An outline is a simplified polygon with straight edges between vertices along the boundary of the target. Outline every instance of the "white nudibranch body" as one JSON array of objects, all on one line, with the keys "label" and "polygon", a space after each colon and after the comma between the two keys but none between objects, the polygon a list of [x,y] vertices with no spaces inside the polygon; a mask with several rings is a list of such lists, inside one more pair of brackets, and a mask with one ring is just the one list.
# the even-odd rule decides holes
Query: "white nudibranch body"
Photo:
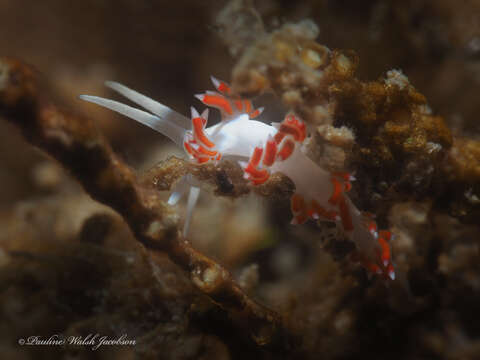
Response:
[{"label": "white nudibranch body", "polygon": [[[376,223],[371,216],[358,210],[346,194],[351,188],[354,177],[347,173],[331,173],[317,165],[302,150],[302,144],[307,135],[306,127],[302,120],[290,112],[282,122],[269,125],[253,119],[262,114],[263,108],[254,109],[250,100],[228,97],[231,93],[228,84],[211,77],[218,92],[209,91],[195,96],[206,105],[221,110],[222,122],[207,128],[208,116],[208,108],[201,115],[192,106],[190,119],[151,99],[118,83],[106,82],[107,86],[148,110],[150,113],[115,101],[93,96],[84,95],[79,96],[84,100],[103,106],[129,117],[160,132],[185,150],[191,161],[200,164],[219,161],[223,158],[231,158],[239,162],[243,169],[245,178],[254,186],[265,183],[272,173],[280,172],[289,177],[295,185],[295,192],[291,199],[292,224],[301,224],[310,219],[335,222],[356,245],[356,258],[369,272],[393,280],[395,275],[389,242],[392,235],[389,231],[378,231]],[[192,175],[187,175],[177,183],[168,203],[174,205],[188,191],[187,213],[183,234],[187,233],[192,213],[199,195],[200,190],[198,181]]]},{"label": "white nudibranch body", "polygon": [[265,139],[276,132],[275,128],[259,121],[254,120],[250,120],[247,114],[242,114],[227,122],[223,122],[205,129],[206,134],[212,139],[222,156],[240,156],[249,158],[256,144],[260,144]]}]

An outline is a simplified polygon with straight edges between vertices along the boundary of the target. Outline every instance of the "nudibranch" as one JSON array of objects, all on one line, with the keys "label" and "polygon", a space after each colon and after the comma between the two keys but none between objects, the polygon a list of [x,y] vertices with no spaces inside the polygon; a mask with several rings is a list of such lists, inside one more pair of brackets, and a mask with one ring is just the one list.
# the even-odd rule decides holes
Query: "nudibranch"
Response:
[{"label": "nudibranch", "polygon": [[[295,186],[295,193],[291,198],[292,224],[302,224],[310,219],[334,222],[356,246],[356,258],[370,273],[379,275],[387,279],[396,279],[389,242],[392,236],[390,231],[377,229],[377,225],[372,216],[358,210],[347,195],[354,177],[347,173],[332,173],[322,168],[308,157],[302,149],[302,144],[308,135],[305,123],[293,113],[288,113],[282,122],[269,125],[255,119],[262,113],[263,108],[255,109],[250,100],[232,97],[230,85],[213,77],[212,81],[217,91],[210,91],[196,96],[204,105],[218,109],[221,113],[222,119],[218,124],[208,127],[208,108],[201,114],[192,106],[190,119],[167,107],[121,84],[109,81],[104,84],[150,112],[148,112],[111,100],[95,96],[81,95],[81,99],[103,106],[135,120],[163,134],[185,150],[191,161],[197,164],[216,163],[222,159],[229,158],[238,162],[244,171],[244,176],[254,187],[265,183],[273,173],[280,172],[291,179]],[[187,212],[184,228],[184,234],[188,231],[190,219],[200,191],[200,183],[190,175],[185,175],[176,185],[168,201],[171,205],[176,204],[183,195],[188,191]]]}]

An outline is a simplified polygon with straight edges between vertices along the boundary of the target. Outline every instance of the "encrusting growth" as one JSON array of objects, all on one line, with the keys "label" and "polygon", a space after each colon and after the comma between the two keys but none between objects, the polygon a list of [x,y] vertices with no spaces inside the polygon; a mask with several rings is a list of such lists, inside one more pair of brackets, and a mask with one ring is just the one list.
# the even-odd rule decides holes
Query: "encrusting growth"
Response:
[{"label": "encrusting growth", "polygon": [[[231,97],[231,90],[229,84],[212,77],[212,81],[218,92],[209,91],[195,96],[206,105],[218,109],[222,115],[222,120],[218,124],[208,127],[208,109],[200,114],[195,108],[191,108],[191,124],[187,129],[188,119],[175,111],[120,84],[106,81],[106,85],[153,113],[149,113],[118,102],[93,96],[81,95],[82,99],[103,106],[132,118],[162,133],[178,145],[183,146],[191,161],[199,165],[211,162],[216,163],[224,158],[230,158],[237,161],[243,169],[245,178],[254,186],[265,183],[273,173],[280,172],[289,178],[295,185],[295,193],[291,198],[292,224],[303,224],[309,219],[335,222],[344,233],[356,246],[357,250],[355,258],[370,272],[392,280],[396,279],[389,242],[392,235],[388,230],[378,231],[376,223],[371,215],[359,211],[346,194],[351,188],[351,182],[356,179],[348,173],[332,173],[320,167],[305,154],[302,145],[307,136],[307,129],[305,123],[293,113],[288,113],[282,122],[269,125],[254,119],[262,113],[263,108],[255,109],[249,100]],[[184,194],[189,191],[186,220],[183,234],[187,233],[193,209],[198,198],[200,189],[199,182],[190,175],[185,175],[177,184],[169,200],[170,205],[177,203]]]}]

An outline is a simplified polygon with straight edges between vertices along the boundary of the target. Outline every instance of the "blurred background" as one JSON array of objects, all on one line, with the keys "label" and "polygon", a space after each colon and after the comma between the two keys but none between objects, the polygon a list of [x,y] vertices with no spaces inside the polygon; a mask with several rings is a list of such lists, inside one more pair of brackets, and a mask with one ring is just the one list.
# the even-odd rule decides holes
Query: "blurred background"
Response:
[{"label": "blurred background", "polygon": [[[232,68],[238,59],[232,56],[222,38],[223,28],[216,23],[217,16],[228,1],[98,0],[67,1],[61,0],[0,0],[0,48],[3,55],[17,57],[32,65],[49,80],[69,110],[94,119],[100,130],[105,134],[120,157],[137,170],[144,171],[172,154],[183,155],[161,136],[131,120],[77,99],[80,93],[119,99],[102,85],[105,80],[118,81],[187,115],[191,105],[199,105],[192,95],[211,88],[210,75],[229,81]],[[419,91],[425,95],[434,113],[443,116],[455,135],[479,139],[478,96],[480,89],[480,1],[426,0],[322,0],[302,1],[263,0],[251,2],[262,17],[267,31],[286,23],[309,18],[318,24],[320,31],[318,42],[332,49],[354,49],[361,59],[357,74],[361,80],[375,80],[391,69],[401,69]],[[101,213],[116,216],[110,210],[92,201],[56,163],[24,141],[16,129],[5,121],[0,122],[0,265],[11,261],[3,249],[22,249],[40,241],[69,242],[85,229],[86,220]],[[192,229],[209,229],[191,233],[195,246],[218,259],[235,271],[253,263],[260,263],[260,269],[244,273],[245,277],[259,276],[266,283],[259,296],[270,304],[285,303],[294,283],[309,264],[319,261],[318,254],[312,255],[306,229],[286,229],[289,220],[287,203],[271,204],[252,196],[236,202],[204,194],[192,225]],[[29,292],[20,292],[6,293],[0,303],[4,320],[0,334],[6,334],[13,325],[15,335],[7,341],[0,337],[0,359],[20,358],[10,340],[28,329],[37,329],[50,312],[40,313],[20,324],[21,314],[37,303],[8,303],[14,299],[24,299]],[[59,330],[72,323],[68,314],[63,321],[56,319]],[[122,224],[118,233],[130,235]],[[339,321],[351,319],[342,312]],[[321,261],[334,263],[325,254]],[[36,286],[43,288],[42,280],[36,279]],[[298,239],[293,246],[287,237]],[[288,275],[286,283],[278,282]],[[227,235],[232,242],[225,245]]]}]

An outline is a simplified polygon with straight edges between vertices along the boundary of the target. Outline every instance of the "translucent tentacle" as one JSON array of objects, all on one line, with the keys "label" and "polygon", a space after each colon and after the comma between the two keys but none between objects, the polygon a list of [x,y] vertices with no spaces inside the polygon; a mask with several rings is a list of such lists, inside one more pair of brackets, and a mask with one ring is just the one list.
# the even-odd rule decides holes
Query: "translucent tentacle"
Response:
[{"label": "translucent tentacle", "polygon": [[184,135],[186,130],[175,124],[167,120],[116,101],[95,96],[84,95],[80,95],[80,99],[102,106],[126,116],[135,120],[161,133],[169,138],[178,145],[182,147]]},{"label": "translucent tentacle", "polygon": [[172,193],[169,198],[168,200],[168,204],[171,205],[176,205],[186,192],[189,189],[190,185],[188,181],[187,175],[184,175],[178,182],[175,186]]},{"label": "translucent tentacle", "polygon": [[148,110],[154,114],[167,121],[173,122],[182,127],[186,129],[190,126],[190,120],[186,117],[166,106],[148,97],[117,82],[110,81],[106,81],[105,85],[115,91],[137,104]]},{"label": "translucent tentacle", "polygon": [[193,211],[197,202],[200,193],[200,189],[199,187],[191,186],[190,189],[188,198],[186,216],[184,224],[183,232],[183,236],[186,237],[188,233],[190,224],[191,223],[191,219],[193,215]]}]

